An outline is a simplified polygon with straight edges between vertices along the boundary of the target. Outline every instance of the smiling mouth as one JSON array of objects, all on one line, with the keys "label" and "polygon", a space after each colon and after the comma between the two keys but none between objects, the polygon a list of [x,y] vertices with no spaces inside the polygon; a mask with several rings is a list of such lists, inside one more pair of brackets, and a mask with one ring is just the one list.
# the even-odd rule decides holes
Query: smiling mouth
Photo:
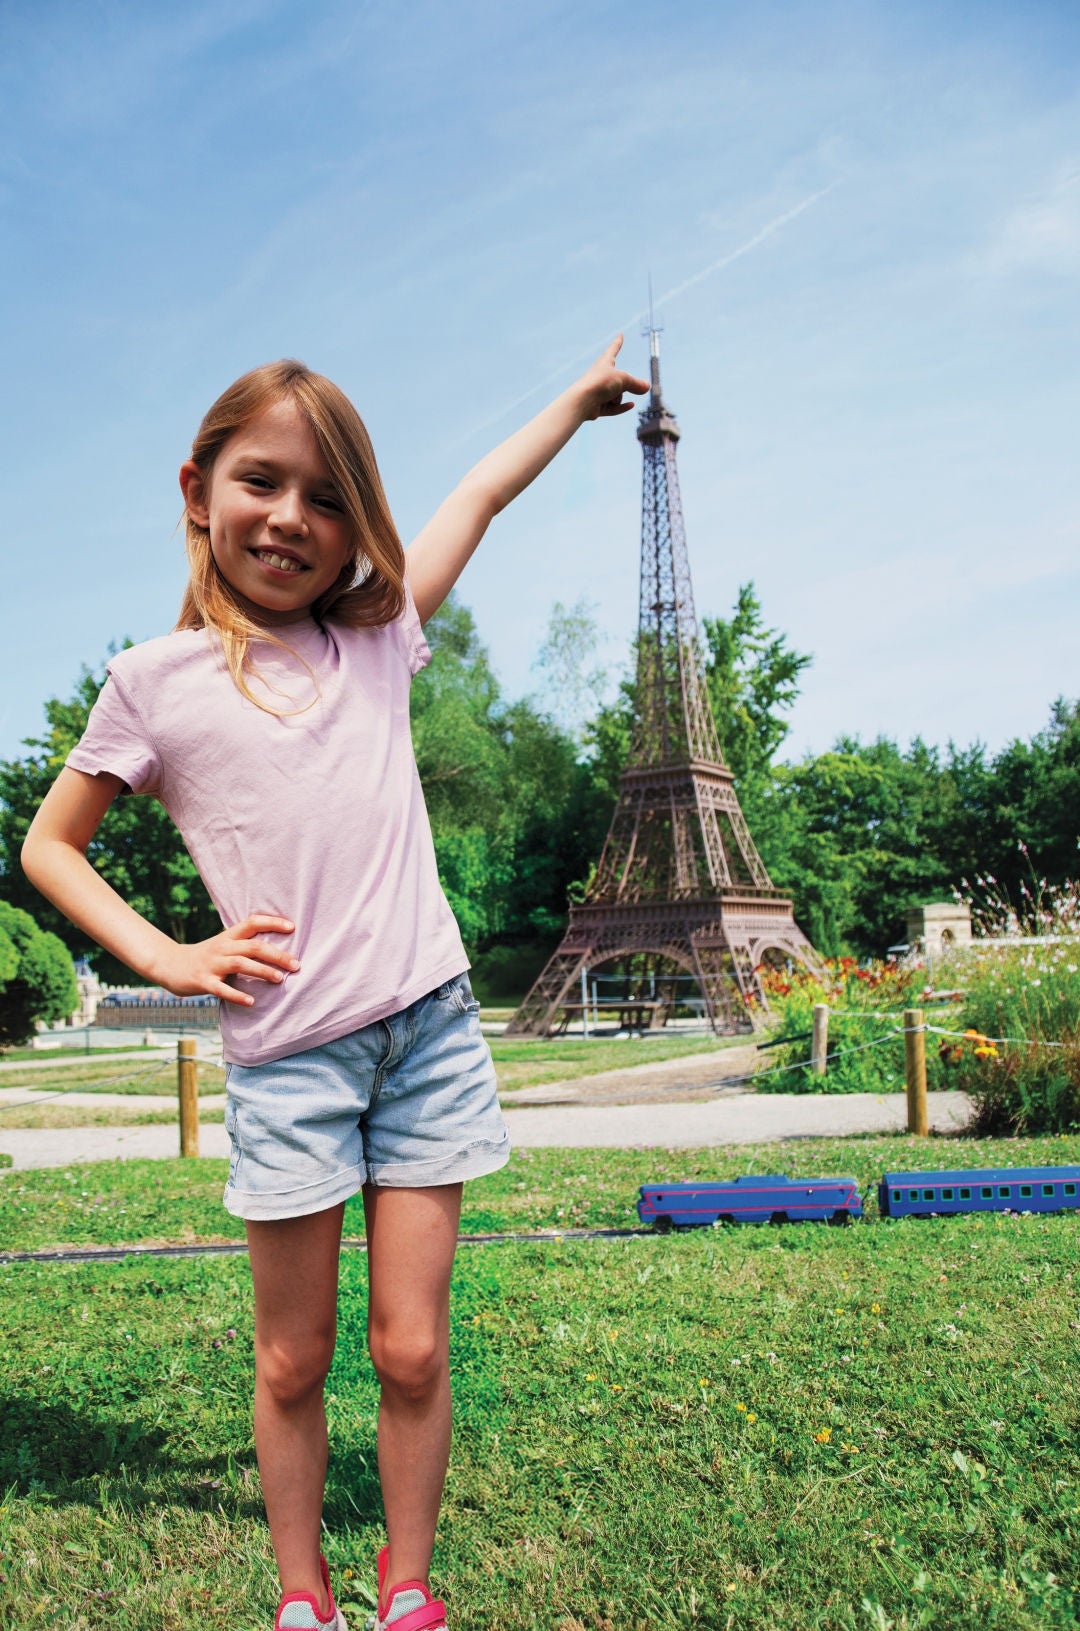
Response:
[{"label": "smiling mouth", "polygon": [[280,571],[296,575],[309,569],[301,562],[292,557],[268,550],[254,550],[254,554],[262,563]]}]

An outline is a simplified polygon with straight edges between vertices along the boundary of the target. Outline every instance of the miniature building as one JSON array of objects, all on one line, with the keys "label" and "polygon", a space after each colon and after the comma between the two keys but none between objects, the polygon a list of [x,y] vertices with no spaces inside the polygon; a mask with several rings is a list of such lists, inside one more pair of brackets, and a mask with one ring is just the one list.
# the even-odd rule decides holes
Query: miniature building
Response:
[{"label": "miniature building", "polygon": [[912,947],[919,946],[930,956],[938,956],[953,949],[970,946],[972,942],[971,911],[968,905],[955,902],[938,902],[911,908],[906,912],[906,928],[908,945]]}]

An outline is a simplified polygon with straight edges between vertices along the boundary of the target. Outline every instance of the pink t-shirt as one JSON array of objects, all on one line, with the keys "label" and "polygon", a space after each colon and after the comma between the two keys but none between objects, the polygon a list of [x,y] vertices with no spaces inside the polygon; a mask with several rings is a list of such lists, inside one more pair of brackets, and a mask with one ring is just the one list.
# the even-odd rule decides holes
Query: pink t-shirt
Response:
[{"label": "pink t-shirt", "polygon": [[253,645],[251,689],[279,708],[311,707],[283,718],[254,706],[234,685],[215,637],[205,630],[175,632],[116,654],[108,664],[108,677],[68,765],[85,773],[115,773],[137,794],[155,795],[173,819],[226,926],[259,911],[284,916],[297,926],[287,942],[303,967],[278,985],[238,975],[233,982],[256,997],[253,1007],[221,1002],[221,1022],[227,1060],[246,1065],[268,1062],[334,1039],[406,1006],[469,966],[456,923],[442,890],[410,736],[409,695],[412,676],[431,659],[410,595],[402,619],[376,629],[354,629],[306,620],[279,631],[315,672],[319,693],[298,657],[265,641]]}]

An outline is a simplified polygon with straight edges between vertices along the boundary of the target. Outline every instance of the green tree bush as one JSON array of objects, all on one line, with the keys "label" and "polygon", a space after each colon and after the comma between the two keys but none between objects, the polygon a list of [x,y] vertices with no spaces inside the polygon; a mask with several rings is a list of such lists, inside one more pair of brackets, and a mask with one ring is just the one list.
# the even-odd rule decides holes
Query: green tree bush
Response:
[{"label": "green tree bush", "polygon": [[56,935],[42,930],[29,914],[0,900],[0,1047],[16,1046],[28,1040],[34,1033],[36,1022],[66,1019],[78,1005],[78,989],[73,961],[67,949]]}]

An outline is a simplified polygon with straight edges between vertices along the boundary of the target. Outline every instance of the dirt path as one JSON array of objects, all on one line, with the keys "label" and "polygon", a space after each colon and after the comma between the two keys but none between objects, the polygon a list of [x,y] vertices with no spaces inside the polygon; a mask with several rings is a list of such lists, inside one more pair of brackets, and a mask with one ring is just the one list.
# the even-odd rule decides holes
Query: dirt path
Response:
[{"label": "dirt path", "polygon": [[754,1043],[743,1046],[637,1065],[500,1093],[500,1102],[509,1107],[572,1104],[603,1105],[654,1103],[703,1102],[715,1098],[717,1090],[745,1083],[762,1058]]}]

